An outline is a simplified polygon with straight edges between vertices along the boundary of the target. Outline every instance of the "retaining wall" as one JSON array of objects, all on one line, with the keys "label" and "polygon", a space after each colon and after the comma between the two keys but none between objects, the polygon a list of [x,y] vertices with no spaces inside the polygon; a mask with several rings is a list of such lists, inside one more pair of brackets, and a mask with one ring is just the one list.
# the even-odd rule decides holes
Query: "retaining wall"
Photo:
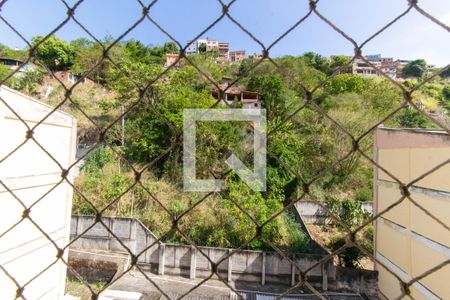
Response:
[{"label": "retaining wall", "polygon": [[[276,252],[242,250],[232,253],[234,249],[206,247],[195,247],[188,245],[168,244],[159,242],[155,236],[138,220],[131,218],[102,218],[101,220],[104,226],[98,223],[93,226],[96,218],[85,216],[72,216],[71,239],[76,239],[71,246],[71,250],[99,250],[117,252],[130,252],[136,255],[142,254],[138,257],[138,264],[144,269],[161,275],[168,274],[185,276],[192,279],[208,277],[211,273],[213,265],[217,265],[217,271],[224,280],[251,282],[261,284],[279,284],[294,285],[299,281],[299,273],[295,266],[286,258]],[[305,270],[317,264],[308,274],[308,281],[315,287],[325,291],[329,288],[336,289],[344,286],[347,291],[353,288],[348,282],[348,276],[337,276],[332,259],[322,264],[318,263],[327,255],[298,253],[287,256],[299,266],[301,270]],[[354,270],[351,277],[354,282],[364,282],[358,292],[370,294],[377,289],[376,274],[367,281],[367,270]],[[121,244],[112,234],[120,238]]]},{"label": "retaining wall", "polygon": [[[300,201],[295,204],[296,211],[301,215],[303,221],[307,224],[327,224],[332,221],[329,216],[328,211],[322,206],[328,207],[328,203],[324,201],[317,201]],[[367,213],[372,214],[373,212],[373,206],[372,202],[362,202],[362,210],[366,211]]]},{"label": "retaining wall", "polygon": [[[78,237],[71,245],[71,249],[101,250],[119,252],[128,252],[127,247],[131,253],[136,255],[142,253],[138,259],[138,264],[158,267],[151,269],[159,274],[174,274],[188,276],[192,278],[209,276],[212,270],[211,260],[214,264],[218,264],[217,269],[220,275],[229,281],[236,280],[259,282],[263,284],[267,281],[281,283],[293,283],[297,281],[299,272],[288,259],[275,252],[241,250],[224,259],[233,249],[206,247],[195,247],[188,245],[168,244],[157,242],[157,238],[138,220],[130,218],[102,218],[101,220],[105,227],[99,223],[90,228],[95,221],[95,217],[81,216],[72,216],[71,239]],[[326,287],[328,279],[334,279],[334,269],[331,262],[327,262],[324,267],[318,266],[312,269],[308,274],[310,279]],[[302,270],[306,269],[318,263],[324,256],[311,254],[288,255]],[[112,233],[117,236],[122,243],[117,240]]]}]

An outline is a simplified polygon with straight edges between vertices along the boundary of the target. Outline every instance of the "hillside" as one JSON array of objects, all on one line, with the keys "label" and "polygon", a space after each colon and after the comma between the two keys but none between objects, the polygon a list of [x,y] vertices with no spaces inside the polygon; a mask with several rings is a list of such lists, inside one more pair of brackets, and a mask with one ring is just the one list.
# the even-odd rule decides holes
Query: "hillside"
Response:
[{"label": "hillside", "polygon": [[[111,48],[110,57],[115,63],[103,59],[101,48],[89,40],[79,39],[68,43],[58,39],[41,47],[60,47],[64,57],[48,57],[45,51],[37,52],[36,69],[19,78],[11,78],[5,83],[77,117],[79,145],[91,145],[98,141],[101,131],[110,125],[102,145],[92,151],[75,182],[74,213],[94,215],[100,210],[104,215],[137,217],[164,241],[182,242],[187,238],[200,245],[227,247],[238,247],[244,244],[251,249],[270,249],[274,246],[290,251],[308,251],[308,241],[290,211],[282,209],[300,198],[329,201],[370,201],[372,193],[372,164],[355,150],[351,138],[361,137],[358,148],[372,158],[372,140],[370,130],[380,123],[390,127],[408,127],[437,128],[422,114],[404,104],[402,92],[384,77],[362,77],[348,72],[330,77],[335,69],[349,65],[348,59],[336,57],[327,58],[316,54],[275,58],[278,67],[266,60],[254,68],[256,62],[252,57],[236,63],[219,61],[216,53],[199,53],[188,57],[204,74],[199,73],[186,59],[170,70],[164,68],[165,54],[179,51],[171,42],[159,47],[148,47],[135,40],[124,41]],[[227,176],[224,193],[183,193],[181,136],[183,125],[183,110],[187,108],[208,108],[215,104],[214,86],[204,75],[219,83],[240,79],[235,86],[238,90],[257,94],[261,106],[267,110],[268,129],[277,128],[268,138],[268,188],[266,192],[253,192],[222,162],[232,152],[251,159],[250,148],[244,134],[251,131],[244,122],[199,123],[197,130],[197,177],[204,178]],[[450,88],[447,79],[437,77],[413,94],[413,103],[425,111],[446,122],[450,109]],[[65,91],[48,71],[85,75],[89,80],[73,88],[69,101],[65,100]],[[126,111],[123,140],[120,118],[122,108]],[[420,81],[410,80],[402,83],[407,89],[416,86]],[[137,184],[135,170],[143,171]],[[385,117],[403,106],[401,110],[389,118]],[[262,235],[255,236],[263,223]],[[9,72],[2,68],[0,78]],[[154,83],[142,93],[142,87]],[[184,233],[174,230],[174,223]]]}]

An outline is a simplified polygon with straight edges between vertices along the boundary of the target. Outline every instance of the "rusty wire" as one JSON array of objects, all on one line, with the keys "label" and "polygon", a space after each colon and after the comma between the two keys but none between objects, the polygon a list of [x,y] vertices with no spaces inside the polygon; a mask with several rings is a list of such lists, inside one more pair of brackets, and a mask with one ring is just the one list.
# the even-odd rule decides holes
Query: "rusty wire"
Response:
[{"label": "rusty wire", "polygon": [[[251,66],[247,73],[236,79],[224,90],[220,89],[219,83],[193,62],[185,52],[190,43],[185,45],[176,39],[151,16],[153,6],[162,0],[154,0],[146,6],[141,0],[136,0],[142,9],[141,17],[109,44],[105,45],[76,18],[76,10],[87,0],[79,0],[72,7],[64,0],[58,0],[67,8],[67,16],[37,44],[33,45],[15,28],[12,20],[6,20],[1,11],[7,9],[7,0],[0,2],[0,20],[26,43],[29,49],[28,56],[22,65],[8,75],[0,84],[4,83],[32,59],[41,66],[56,79],[65,92],[65,98],[32,128],[21,117],[4,99],[0,100],[23,124],[27,129],[24,141],[5,156],[0,159],[0,166],[9,157],[27,143],[34,143],[51,158],[61,171],[61,179],[29,207],[0,179],[0,184],[23,208],[22,218],[4,232],[0,233],[0,239],[24,220],[29,220],[55,248],[58,254],[56,260],[22,286],[1,264],[0,269],[17,287],[16,298],[25,298],[24,291],[27,285],[60,260],[89,290],[94,300],[104,290],[132,270],[137,270],[169,300],[169,295],[158,286],[137,263],[139,257],[170,234],[177,232],[204,257],[210,262],[212,273],[178,298],[183,298],[214,276],[220,280],[241,298],[239,294],[218,271],[218,265],[234,254],[246,248],[250,242],[261,237],[281,256],[292,264],[298,274],[298,281],[277,298],[281,298],[298,287],[304,287],[321,299],[327,299],[308,282],[308,274],[312,269],[329,261],[349,247],[356,247],[364,253],[372,260],[396,277],[403,289],[399,299],[405,296],[412,298],[409,288],[412,284],[449,264],[447,260],[407,282],[404,281],[358,243],[356,236],[362,229],[407,199],[449,231],[448,226],[413,199],[409,190],[414,184],[450,162],[447,160],[436,166],[430,166],[430,170],[410,182],[403,182],[370,157],[361,147],[360,142],[377,128],[382,123],[391,118],[408,105],[419,112],[438,127],[450,134],[450,130],[448,126],[422,110],[412,101],[412,95],[423,85],[450,67],[449,65],[422,81],[420,85],[409,89],[394,80],[362,55],[364,46],[380,35],[387,29],[414,10],[450,33],[449,26],[440,21],[420,7],[417,0],[407,0],[408,8],[360,44],[320,12],[317,0],[310,0],[308,12],[267,46],[251,32],[247,29],[230,13],[230,8],[239,0],[233,0],[227,4],[222,0],[217,0],[222,10],[219,16],[189,41],[195,41],[224,19],[228,19],[246,35],[261,47],[262,57]],[[273,47],[308,19],[315,14],[319,19],[352,45],[355,52],[350,63],[357,59],[361,59],[388,80],[403,94],[403,104],[385,116],[359,136],[353,136],[344,126],[327,114],[317,103],[317,90],[340,72],[335,72],[312,88],[308,88],[301,82],[305,95],[304,103],[300,103],[297,108],[268,134],[268,138],[304,109],[309,108],[329,121],[351,140],[351,149],[326,169],[322,170],[310,179],[306,180],[275,155],[268,150],[268,156],[275,159],[291,174],[299,180],[302,192],[300,196],[262,223],[258,223],[250,214],[225,191],[218,193],[221,197],[228,199],[254,224],[255,232],[254,236],[216,262],[214,261],[179,228],[178,223],[184,216],[215,193],[208,193],[179,215],[174,215],[140,180],[142,174],[150,170],[159,160],[176,147],[181,145],[181,136],[176,137],[170,146],[157,157],[139,170],[132,164],[107,141],[107,133],[126,115],[145,100],[147,92],[182,59],[194,68],[223,95],[231,87],[265,61],[269,62],[279,68],[269,52]],[[310,190],[317,180],[326,175],[334,172],[335,167],[353,155],[359,155],[372,165],[385,173],[397,183],[402,197],[377,214],[372,216],[356,229],[352,229],[324,204],[320,204],[347,235],[347,242],[340,248],[331,253],[306,270],[302,270],[290,256],[262,236],[263,227],[310,194]],[[102,214],[138,184],[172,219],[172,228],[136,255],[114,233],[102,220]],[[176,43],[181,51],[177,61],[144,85],[135,82],[108,53],[118,43],[143,21],[153,25],[170,40]],[[107,284],[99,291],[95,291],[69,264],[63,256],[69,247],[97,224],[105,228],[113,238],[117,240],[127,252],[132,263],[118,278]],[[139,98],[103,129],[72,99],[73,90],[104,61],[108,61],[123,75],[128,78],[139,92]],[[69,87],[57,78],[54,73],[36,60],[35,50],[71,20],[76,24],[102,48],[103,54],[94,66]],[[96,148],[102,145],[108,146],[135,174],[135,180],[129,187],[106,206],[102,208],[97,207],[67,178],[70,170]],[[83,114],[99,134],[99,139],[93,147],[66,169],[33,137],[34,130],[66,103],[70,103]],[[30,216],[31,209],[62,183],[68,183],[80,197],[96,211],[95,222],[61,249],[52,239]],[[168,127],[175,127],[169,120],[165,119]],[[215,107],[224,99],[219,99],[211,108]],[[152,110],[159,113],[156,107],[151,106]],[[227,172],[221,177],[226,179]]]}]

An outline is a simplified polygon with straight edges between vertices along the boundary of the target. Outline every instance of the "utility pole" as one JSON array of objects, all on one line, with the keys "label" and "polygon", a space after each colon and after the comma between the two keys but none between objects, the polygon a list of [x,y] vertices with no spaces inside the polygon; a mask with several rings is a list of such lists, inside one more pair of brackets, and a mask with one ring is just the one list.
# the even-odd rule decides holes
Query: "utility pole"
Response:
[{"label": "utility pole", "polygon": [[125,131],[124,124],[125,126],[124,113],[124,105],[122,102],[121,107],[121,146],[124,146],[124,139]]}]

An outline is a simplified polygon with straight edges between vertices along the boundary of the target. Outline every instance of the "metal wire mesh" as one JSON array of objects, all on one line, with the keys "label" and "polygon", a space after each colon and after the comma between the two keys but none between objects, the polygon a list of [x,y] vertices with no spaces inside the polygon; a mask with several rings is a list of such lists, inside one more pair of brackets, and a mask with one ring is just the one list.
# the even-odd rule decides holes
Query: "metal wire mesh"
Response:
[{"label": "metal wire mesh", "polygon": [[[336,166],[356,153],[384,172],[396,182],[402,196],[387,208],[369,218],[357,228],[351,228],[334,212],[330,210],[328,206],[320,204],[347,235],[346,244],[307,269],[302,268],[287,254],[269,241],[264,240],[281,256],[293,265],[298,276],[296,284],[277,297],[281,298],[301,286],[321,299],[327,298],[309,283],[308,274],[313,268],[333,260],[335,256],[341,253],[350,247],[356,247],[372,260],[396,277],[403,289],[399,299],[406,295],[413,299],[409,288],[416,282],[449,264],[450,260],[446,260],[436,266],[406,282],[393,272],[357,241],[357,235],[368,225],[405,201],[410,201],[449,232],[449,227],[430,212],[411,196],[410,189],[415,183],[450,163],[448,159],[435,166],[429,166],[429,170],[417,178],[409,182],[402,181],[366,153],[362,141],[384,122],[392,117],[407,106],[411,107],[449,135],[450,127],[418,107],[411,97],[424,85],[443,72],[450,68],[450,64],[411,88],[407,88],[387,75],[363,55],[364,46],[414,10],[449,33],[450,27],[434,17],[420,7],[417,0],[409,0],[407,9],[359,45],[351,36],[342,30],[320,12],[317,1],[309,1],[308,13],[267,46],[248,30],[230,13],[230,8],[239,0],[234,0],[228,3],[218,0],[222,9],[220,16],[195,36],[191,41],[195,41],[224,19],[228,19],[262,48],[262,57],[253,63],[247,73],[250,73],[264,61],[268,61],[278,68],[278,63],[269,55],[272,48],[312,16],[316,16],[351,44],[355,51],[351,60],[360,59],[377,71],[403,94],[403,104],[380,120],[358,136],[354,135],[325,111],[317,103],[317,91],[339,73],[339,69],[312,88],[302,84],[305,96],[304,103],[268,133],[269,140],[284,124],[305,108],[309,108],[334,124],[335,128],[351,141],[350,150],[342,155],[336,162],[307,180],[284,163],[274,153],[268,153],[269,157],[276,159],[297,178],[302,193],[300,197],[285,205],[283,209],[261,224],[256,220],[226,192],[220,192],[221,196],[228,199],[255,224],[255,235],[240,246],[218,261],[212,260],[179,226],[181,220],[193,209],[207,200],[213,193],[208,193],[186,211],[179,215],[175,215],[150,191],[141,182],[142,175],[152,169],[159,160],[182,143],[181,133],[166,150],[148,164],[138,167],[130,162],[111,145],[107,138],[113,127],[134,109],[138,109],[140,105],[147,97],[153,86],[182,60],[194,67],[210,84],[220,91],[221,99],[214,104],[212,108],[223,102],[223,96],[229,88],[240,81],[244,75],[236,79],[224,90],[212,76],[197,66],[190,56],[186,55],[186,51],[189,46],[177,40],[152,17],[152,8],[160,1],[156,0],[147,5],[136,0],[142,10],[140,18],[117,38],[106,45],[78,20],[76,16],[77,9],[87,1],[79,0],[72,6],[62,0],[67,12],[65,19],[36,44],[29,41],[16,29],[13,20],[8,20],[0,13],[0,20],[24,41],[29,48],[26,60],[6,78],[2,80],[0,84],[4,83],[33,59],[36,63],[36,49],[70,21],[74,22],[101,47],[103,53],[95,65],[70,87],[55,76],[65,93],[64,99],[50,112],[37,123],[32,126],[1,97],[0,100],[23,124],[27,128],[24,141],[9,153],[0,159],[0,165],[27,143],[33,142],[59,166],[62,179],[29,207],[0,179],[0,183],[23,208],[22,218],[0,235],[0,239],[26,219],[53,244],[58,254],[53,263],[37,274],[25,284],[20,284],[8,271],[5,267],[0,265],[1,271],[14,282],[17,288],[16,298],[25,298],[24,292],[29,284],[53,265],[60,261],[90,290],[93,299],[126,274],[133,270],[140,273],[166,297],[172,299],[154,279],[149,277],[138,263],[138,258],[150,248],[163,240],[169,233],[176,232],[189,244],[209,260],[212,272],[209,276],[199,282],[178,298],[183,298],[215,276],[238,295],[240,295],[218,271],[218,265],[226,260],[232,255],[246,248],[253,239],[263,238],[262,233],[265,226],[309,195],[311,188],[317,180],[328,173],[332,173]],[[171,230],[158,238],[155,242],[137,254],[130,250],[102,219],[103,214],[124,195],[138,185],[170,216],[172,223]],[[131,264],[118,278],[96,291],[70,265],[64,257],[70,246],[85,233],[100,223],[127,251]],[[137,82],[110,56],[110,51],[139,25],[147,21],[154,25],[169,39],[177,44],[180,50],[178,59],[156,77],[143,84]],[[76,87],[105,61],[112,64],[120,73],[128,78],[139,94],[139,99],[125,108],[119,116],[103,128],[79,106],[72,96]],[[88,156],[93,150],[102,145],[107,145],[134,173],[134,181],[129,187],[106,206],[100,209],[80,192],[67,175],[75,165]],[[69,184],[79,196],[96,211],[95,222],[81,234],[62,247],[55,242],[30,215],[30,210],[63,182]],[[98,133],[98,141],[91,149],[66,169],[45,148],[33,134],[50,116],[67,103],[73,104],[92,124]],[[0,2],[0,10],[8,10],[7,0]],[[166,120],[168,126],[173,127],[170,120]],[[224,179],[229,174],[222,174]],[[46,69],[52,75],[52,70]]]}]

